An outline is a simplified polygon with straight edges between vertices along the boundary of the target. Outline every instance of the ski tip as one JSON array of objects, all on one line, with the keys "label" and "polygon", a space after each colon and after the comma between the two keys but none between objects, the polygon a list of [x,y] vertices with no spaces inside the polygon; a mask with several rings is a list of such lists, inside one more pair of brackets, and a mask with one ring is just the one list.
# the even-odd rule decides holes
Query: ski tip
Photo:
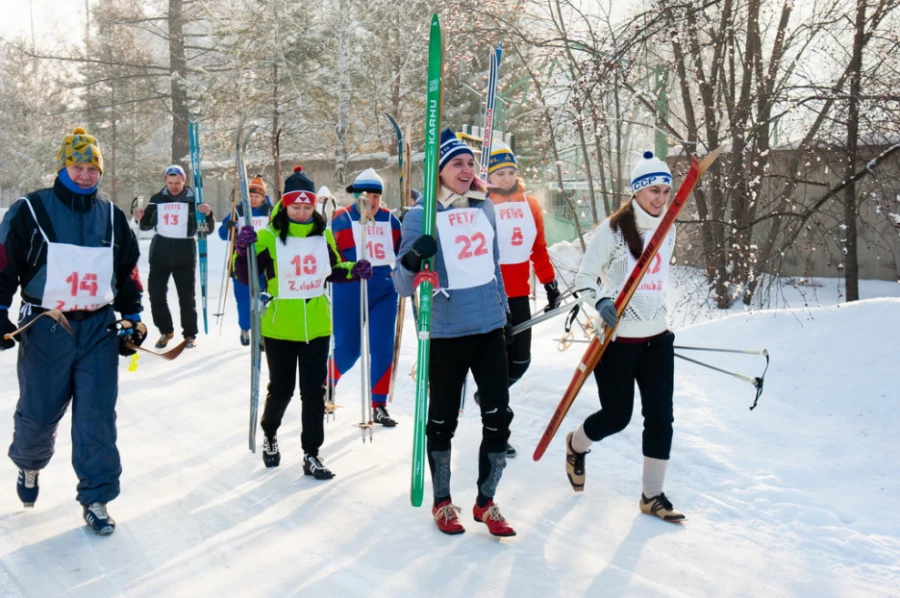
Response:
[{"label": "ski tip", "polygon": [[438,13],[433,13],[431,21],[431,26],[432,28],[436,27],[440,28],[440,22]]},{"label": "ski tip", "polygon": [[725,144],[722,144],[706,155],[702,160],[699,165],[699,171],[701,175],[716,161],[723,150],[724,150]]}]

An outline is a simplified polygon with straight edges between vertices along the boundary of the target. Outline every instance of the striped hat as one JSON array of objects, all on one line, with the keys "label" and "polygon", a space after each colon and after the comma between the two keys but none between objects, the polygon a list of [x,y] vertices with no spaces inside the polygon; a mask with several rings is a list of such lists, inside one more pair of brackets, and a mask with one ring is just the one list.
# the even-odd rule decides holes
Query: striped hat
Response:
[{"label": "striped hat", "polygon": [[262,175],[256,175],[250,182],[248,192],[252,193],[254,192],[265,196],[267,191],[265,183],[261,176]]},{"label": "striped hat", "polygon": [[663,161],[655,157],[652,152],[646,151],[635,166],[631,176],[631,183],[632,193],[636,193],[639,190],[653,185],[662,184],[671,186],[672,180],[671,172],[667,164]]},{"label": "striped hat", "polygon": [[516,159],[511,147],[502,141],[498,140],[493,140],[491,147],[488,169],[489,174],[494,172],[500,169],[508,167],[517,168]]},{"label": "striped hat", "polygon": [[451,128],[446,128],[441,132],[439,152],[439,172],[452,159],[457,156],[464,154],[470,154],[474,159],[474,154],[471,148],[458,138],[456,134]]},{"label": "striped hat", "polygon": [[284,207],[296,204],[316,205],[317,199],[314,182],[305,175],[302,171],[302,166],[294,166],[293,174],[286,179],[284,183],[284,188],[281,202]]},{"label": "striped hat", "polygon": [[379,194],[383,193],[383,180],[373,168],[368,168],[359,174],[351,185],[347,186],[346,191],[349,193],[373,192]]},{"label": "striped hat", "polygon": [[186,177],[184,170],[181,166],[177,165],[171,165],[166,168],[164,176],[166,177],[171,175],[178,176],[185,181]]}]

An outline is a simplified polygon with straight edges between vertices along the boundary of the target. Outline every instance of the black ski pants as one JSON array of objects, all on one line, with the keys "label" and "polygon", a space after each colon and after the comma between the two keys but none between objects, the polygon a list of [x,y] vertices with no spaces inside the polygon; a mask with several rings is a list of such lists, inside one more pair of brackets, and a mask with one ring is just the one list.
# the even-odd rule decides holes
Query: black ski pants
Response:
[{"label": "black ski pants", "polygon": [[316,456],[324,440],[324,402],[325,388],[323,382],[326,377],[329,346],[329,336],[312,339],[308,342],[281,340],[264,337],[266,358],[270,376],[261,426],[267,438],[275,436],[296,387],[298,369],[301,405],[301,445],[305,454]]},{"label": "black ski pants", "polygon": [[644,423],[642,443],[644,456],[664,460],[669,459],[673,434],[674,334],[668,331],[654,337],[636,342],[630,342],[638,339],[618,339],[610,344],[594,371],[599,391],[601,410],[589,416],[584,423],[585,434],[595,442],[625,429],[631,420],[634,404],[634,386],[636,381],[640,392]]},{"label": "black ski pants", "polygon": [[[531,361],[531,350],[532,332],[530,328],[515,335],[507,348],[509,383],[510,388],[526,373]],[[529,297],[510,297],[508,301],[513,327],[529,320],[531,316],[529,305]]]},{"label": "black ski pants", "polygon": [[182,330],[184,336],[196,337],[198,333],[198,320],[195,295],[196,245],[194,239],[161,239],[158,234],[151,247],[151,255],[148,282],[151,311],[154,323],[162,335],[174,333],[174,325],[167,301],[168,283],[170,276],[174,279],[178,297]]},{"label": "black ski pants", "polygon": [[426,431],[426,445],[436,501],[449,498],[450,460],[451,442],[458,424],[462,387],[468,372],[472,372],[479,392],[482,427],[482,439],[479,451],[479,473],[477,484],[479,492],[487,498],[493,498],[506,463],[506,449],[513,413],[509,406],[506,342],[502,328],[485,333],[455,338],[436,338],[431,341],[429,372],[430,398]]}]

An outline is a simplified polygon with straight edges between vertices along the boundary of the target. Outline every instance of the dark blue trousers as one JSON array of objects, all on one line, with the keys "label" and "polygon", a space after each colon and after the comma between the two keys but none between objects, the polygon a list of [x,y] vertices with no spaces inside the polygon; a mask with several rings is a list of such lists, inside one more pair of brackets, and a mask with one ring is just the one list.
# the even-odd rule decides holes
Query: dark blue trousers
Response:
[{"label": "dark blue trousers", "polygon": [[[116,444],[117,436],[115,411],[118,389],[118,343],[116,335],[105,328],[116,319],[112,307],[107,307],[82,321],[70,321],[73,331],[71,335],[50,318],[41,318],[22,335],[18,351],[18,376],[20,395],[14,416],[14,433],[8,456],[21,469],[40,470],[46,467],[53,455],[57,428],[71,401],[72,407],[72,463],[78,477],[77,496],[78,503],[108,502],[118,497],[121,463]],[[36,317],[36,313],[22,320],[21,325]]]}]

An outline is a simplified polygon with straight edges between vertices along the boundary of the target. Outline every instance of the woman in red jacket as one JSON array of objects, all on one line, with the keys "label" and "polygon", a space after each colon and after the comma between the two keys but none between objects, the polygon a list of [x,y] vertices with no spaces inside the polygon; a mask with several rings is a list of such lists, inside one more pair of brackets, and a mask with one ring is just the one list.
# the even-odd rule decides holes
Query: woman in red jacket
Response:
[{"label": "woman in red jacket", "polygon": [[[541,207],[535,198],[525,193],[524,181],[517,176],[516,158],[510,147],[501,141],[493,141],[489,161],[489,197],[495,205],[496,221],[501,269],[505,289],[509,299],[509,308],[513,326],[529,320],[530,271],[533,264],[537,278],[544,286],[550,310],[558,305],[560,293],[547,248]],[[531,359],[531,330],[527,329],[514,336],[507,349],[507,355],[510,387],[518,381],[529,367]],[[507,443],[507,457],[514,457],[517,451]]]}]

